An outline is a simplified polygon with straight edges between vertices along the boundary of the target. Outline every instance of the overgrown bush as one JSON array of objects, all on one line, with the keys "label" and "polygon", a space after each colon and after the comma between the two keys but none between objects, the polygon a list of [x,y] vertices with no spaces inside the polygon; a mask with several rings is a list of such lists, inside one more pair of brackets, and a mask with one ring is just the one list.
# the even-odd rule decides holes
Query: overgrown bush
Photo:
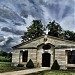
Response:
[{"label": "overgrown bush", "polygon": [[11,62],[12,58],[10,57],[11,58],[0,56],[0,62]]},{"label": "overgrown bush", "polygon": [[24,65],[22,64],[18,64],[18,67],[24,67]]},{"label": "overgrown bush", "polygon": [[27,62],[26,67],[29,68],[34,68],[34,64],[32,60],[31,59]]},{"label": "overgrown bush", "polygon": [[51,68],[51,70],[59,70],[60,68],[59,64],[58,64],[57,60],[55,60]]}]

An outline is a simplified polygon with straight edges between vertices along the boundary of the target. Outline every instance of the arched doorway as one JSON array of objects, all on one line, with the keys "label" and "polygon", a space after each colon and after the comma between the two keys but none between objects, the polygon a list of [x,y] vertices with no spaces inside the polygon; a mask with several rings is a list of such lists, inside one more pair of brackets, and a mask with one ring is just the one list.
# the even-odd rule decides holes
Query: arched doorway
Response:
[{"label": "arched doorway", "polygon": [[42,67],[50,67],[50,59],[51,55],[48,53],[43,53],[42,56]]}]

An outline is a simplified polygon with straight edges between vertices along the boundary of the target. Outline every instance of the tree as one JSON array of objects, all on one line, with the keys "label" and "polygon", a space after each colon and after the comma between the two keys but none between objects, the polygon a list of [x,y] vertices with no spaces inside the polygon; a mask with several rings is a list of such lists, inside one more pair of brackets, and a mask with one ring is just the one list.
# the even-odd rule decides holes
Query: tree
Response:
[{"label": "tree", "polygon": [[7,56],[8,55],[7,52],[3,51],[0,51],[0,56]]},{"label": "tree", "polygon": [[60,37],[60,35],[62,31],[62,29],[60,25],[54,21],[53,22],[49,22],[48,26],[47,24],[48,31],[49,29],[48,35],[55,36],[56,37]]},{"label": "tree", "polygon": [[72,31],[66,30],[68,31],[64,31],[64,35],[65,39],[73,41],[75,41],[75,33]]},{"label": "tree", "polygon": [[24,32],[24,36],[22,36],[22,37],[23,41],[22,39],[23,42],[36,38],[40,36],[44,33],[44,28],[42,22],[39,20],[33,20],[32,23],[33,24],[28,27],[26,32]]},{"label": "tree", "polygon": [[0,51],[0,56],[9,57],[9,58],[12,57],[12,53],[11,52],[9,53],[4,51]]},{"label": "tree", "polygon": [[[50,22],[49,21],[49,25],[48,23],[46,27],[48,30],[48,35],[61,38],[61,39],[72,40],[70,41],[75,41],[75,33],[71,31],[67,30],[66,31],[62,29],[63,28],[59,25],[61,24],[59,24],[54,21]],[[24,35],[22,37],[23,40],[21,41],[25,42],[33,39],[39,37],[44,34],[45,28],[41,21],[39,20],[33,20],[31,25],[28,27],[26,32],[24,32]]]}]

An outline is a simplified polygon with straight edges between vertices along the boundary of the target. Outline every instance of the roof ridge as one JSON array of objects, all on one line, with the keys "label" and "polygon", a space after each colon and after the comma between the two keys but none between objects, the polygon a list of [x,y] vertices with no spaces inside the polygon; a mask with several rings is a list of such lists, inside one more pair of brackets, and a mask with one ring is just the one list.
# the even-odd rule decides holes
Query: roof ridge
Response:
[{"label": "roof ridge", "polygon": [[[25,44],[27,44],[31,42],[39,39],[43,37],[43,39],[45,35],[41,35],[43,36],[40,36],[31,40],[29,40],[25,42],[23,42],[17,45],[12,47],[12,48],[16,48],[17,46],[21,46]],[[71,43],[75,44],[75,42],[73,41],[62,39],[58,37],[51,36],[46,34],[47,36],[47,37],[59,40]]]}]

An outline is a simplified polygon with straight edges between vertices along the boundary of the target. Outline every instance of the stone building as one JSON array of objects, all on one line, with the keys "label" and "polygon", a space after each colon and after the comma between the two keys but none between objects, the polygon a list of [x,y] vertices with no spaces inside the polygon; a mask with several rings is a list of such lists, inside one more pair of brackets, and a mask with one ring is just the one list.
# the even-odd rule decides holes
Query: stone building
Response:
[{"label": "stone building", "polygon": [[30,60],[28,59],[32,59],[33,63],[34,63],[35,67],[50,67],[50,69],[55,59],[59,64],[61,69],[74,68],[75,66],[75,42],[70,41],[66,40],[65,40],[51,36],[47,35],[44,35],[42,36],[27,42],[24,42],[20,44],[13,47],[12,64],[13,63],[15,65],[20,64],[24,64],[24,65]]}]

